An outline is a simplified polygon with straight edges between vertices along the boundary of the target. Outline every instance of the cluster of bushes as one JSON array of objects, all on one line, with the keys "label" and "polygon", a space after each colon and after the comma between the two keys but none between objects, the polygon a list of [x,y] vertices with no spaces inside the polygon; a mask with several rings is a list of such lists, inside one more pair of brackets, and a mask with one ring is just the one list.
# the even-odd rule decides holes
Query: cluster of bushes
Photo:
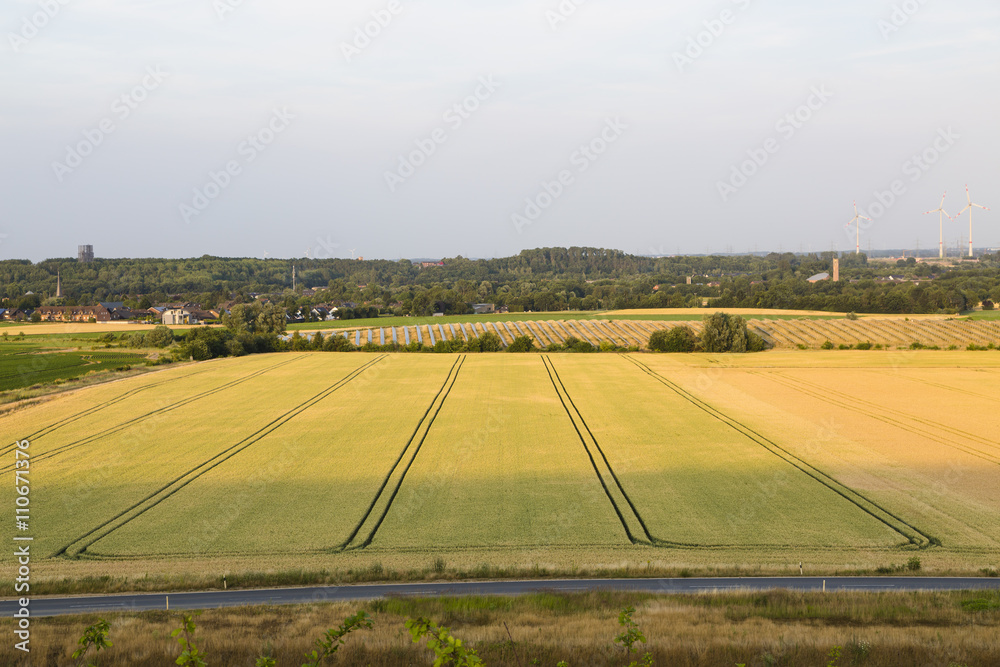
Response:
[{"label": "cluster of bushes", "polygon": [[275,334],[259,333],[237,333],[230,329],[220,328],[201,328],[190,330],[179,339],[179,345],[174,351],[174,356],[179,360],[191,359],[201,361],[221,357],[277,352],[283,351],[288,348]]},{"label": "cluster of bushes", "polygon": [[[147,332],[139,331],[123,334],[123,342],[127,347],[134,348],[164,348],[169,346],[175,342],[175,336],[173,330],[166,326],[162,325],[158,325],[152,330]],[[109,341],[104,341],[105,336],[110,336],[114,341],[114,334],[106,334],[97,340],[104,342],[111,342]]]},{"label": "cluster of bushes", "polygon": [[604,352],[638,351],[638,347],[631,347],[625,348],[614,344],[609,341],[601,341],[599,346],[595,346],[586,341],[570,336],[562,344],[556,343],[546,347],[544,351],[553,352],[568,352],[581,353]]},{"label": "cluster of bushes", "polygon": [[[305,338],[297,330],[287,344],[287,348],[293,351],[364,352],[407,352],[462,353],[497,352],[503,351],[503,344],[498,334],[487,332],[480,336],[468,339],[438,340],[432,347],[415,340],[408,344],[392,343],[380,344],[373,342],[356,345],[342,335],[332,334],[326,337],[319,331],[311,338]],[[515,340],[507,351],[526,352],[534,348],[534,342],[531,337],[523,336]]]},{"label": "cluster of bushes", "polygon": [[336,314],[339,320],[366,319],[378,318],[381,314],[381,310],[377,307],[371,306],[361,306],[354,308],[340,308]]},{"label": "cluster of bushes", "polygon": [[[855,344],[843,344],[836,345],[832,342],[827,340],[819,347],[824,350],[831,350],[835,349],[844,350],[874,350],[891,349],[890,346],[879,344],[873,344],[869,341],[862,342]],[[987,351],[1000,349],[996,344],[990,343],[984,346],[971,343],[964,348],[968,351]],[[917,340],[909,345],[908,350],[941,350],[942,348],[937,345],[925,345]],[[959,349],[959,345],[953,344],[945,348],[950,351],[954,351]],[[799,349],[809,349],[806,345],[800,344]],[[896,349],[907,349],[907,348],[900,347]]]},{"label": "cluster of bushes", "polygon": [[837,349],[844,350],[881,350],[885,347],[881,344],[873,344],[869,341],[860,342],[856,344],[846,344],[842,343],[837,345],[827,339],[820,347],[820,349],[827,350]]},{"label": "cluster of bushes", "polygon": [[648,345],[653,352],[688,353],[695,352],[726,353],[744,353],[765,351],[768,347],[767,343],[758,335],[748,329],[746,322],[742,317],[721,312],[703,317],[704,325],[700,338],[690,327],[683,325],[655,332],[650,337]]},{"label": "cluster of bushes", "polygon": [[555,343],[543,348],[538,347],[533,336],[524,335],[516,337],[510,345],[504,348],[501,338],[495,333],[487,332],[480,336],[468,339],[438,340],[432,347],[415,340],[406,345],[395,343],[380,344],[376,343],[365,343],[359,346],[340,335],[332,334],[326,337],[320,332],[309,338],[302,336],[299,332],[295,332],[286,347],[292,351],[371,352],[455,353],[490,353],[494,352],[527,353],[536,351],[581,353],[626,351],[638,351],[637,347],[623,348],[605,340],[598,346],[571,336],[561,344]]}]

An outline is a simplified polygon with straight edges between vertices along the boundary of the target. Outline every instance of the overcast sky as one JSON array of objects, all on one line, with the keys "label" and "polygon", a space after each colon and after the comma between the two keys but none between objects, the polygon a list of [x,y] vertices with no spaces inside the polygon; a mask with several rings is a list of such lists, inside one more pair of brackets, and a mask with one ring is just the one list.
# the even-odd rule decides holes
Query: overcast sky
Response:
[{"label": "overcast sky", "polygon": [[[975,246],[1000,247],[1000,9],[995,0],[789,1],[517,0],[389,0],[338,2],[314,0],[5,0],[0,9],[0,258],[75,257],[77,244],[93,244],[98,257],[272,256],[494,257],[542,246],[598,245],[643,254],[854,249],[852,200],[874,220],[862,231],[862,248],[937,247],[937,208],[943,191],[951,215],[965,205],[965,183],[990,212],[976,210]],[[968,237],[968,216],[944,227],[948,246]]]}]

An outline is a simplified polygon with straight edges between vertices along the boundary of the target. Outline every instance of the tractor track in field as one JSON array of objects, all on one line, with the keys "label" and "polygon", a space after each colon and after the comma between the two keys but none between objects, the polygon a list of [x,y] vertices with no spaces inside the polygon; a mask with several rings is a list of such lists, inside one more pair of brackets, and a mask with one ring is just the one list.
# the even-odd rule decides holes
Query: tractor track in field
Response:
[{"label": "tractor track in field", "polygon": [[[388,513],[405,479],[448,396],[452,390],[467,356],[461,354],[450,369],[442,385],[416,426],[413,432],[390,469],[362,517],[349,535],[333,552],[366,548],[371,544]],[[360,544],[351,546],[368,521],[383,495],[390,481],[421,431],[423,431],[408,461],[396,481],[383,509],[374,525]]]},{"label": "tractor track in field", "polygon": [[[84,553],[89,547],[153,508],[214,468],[244,451],[306,410],[310,408],[348,384],[369,369],[388,357],[381,355],[355,369],[322,391],[292,408],[240,441],[197,465],[110,519],[97,526],[58,549],[51,557],[71,556],[77,557]],[[72,555],[68,552],[79,544],[79,546]],[[81,545],[81,542],[107,528]]]},{"label": "tractor track in field", "polygon": [[[203,369],[188,374],[162,380],[131,389],[120,395],[105,402],[68,416],[21,438],[23,440],[34,441],[80,419],[96,413],[146,390],[147,390],[207,372],[211,369]],[[0,449],[0,456],[5,456],[14,450],[15,444]]]},{"label": "tractor track in field", "polygon": [[943,389],[957,393],[965,396],[978,398],[995,402],[1000,402],[1000,397],[996,396],[992,396],[952,386],[923,379],[911,377],[899,374],[894,377]]},{"label": "tractor track in field", "polygon": [[[555,391],[590,461],[591,465],[631,544],[642,544],[655,545],[662,542],[652,536],[633,502],[626,492],[603,450],[570,396],[557,372],[552,361],[546,356],[542,356],[542,361]],[[600,468],[591,447],[577,423],[582,425],[612,479],[615,486],[629,508],[623,510],[615,499],[611,489]],[[630,514],[629,519],[640,526],[645,539],[635,536],[625,514]]]},{"label": "tractor track in field", "polygon": [[993,464],[1000,465],[996,454],[980,450],[970,446],[963,446],[917,426],[905,423],[902,419],[913,421],[967,440],[995,449],[1000,448],[999,444],[977,435],[880,405],[878,410],[897,416],[893,417],[870,411],[845,401],[839,400],[825,393],[826,389],[814,383],[778,373],[763,373],[752,370],[753,374],[812,397],[822,402],[853,412],[925,438]]},{"label": "tractor track in field", "polygon": [[[185,398],[152,411],[143,414],[84,438],[43,452],[34,457],[35,462],[53,458],[68,451],[81,447],[123,430],[152,416],[166,413],[256,378],[278,368],[302,359],[306,355],[301,355],[294,358],[272,365],[246,376],[239,378],[212,389]],[[14,465],[8,465],[0,469],[0,474],[14,471]]]},{"label": "tractor track in field", "polygon": [[720,411],[630,356],[624,355],[625,359],[690,403],[762,447],[798,470],[832,491],[905,538],[911,543],[921,548],[926,548],[932,545],[940,545],[940,541],[924,532],[855,490],[846,485],[754,430]]}]

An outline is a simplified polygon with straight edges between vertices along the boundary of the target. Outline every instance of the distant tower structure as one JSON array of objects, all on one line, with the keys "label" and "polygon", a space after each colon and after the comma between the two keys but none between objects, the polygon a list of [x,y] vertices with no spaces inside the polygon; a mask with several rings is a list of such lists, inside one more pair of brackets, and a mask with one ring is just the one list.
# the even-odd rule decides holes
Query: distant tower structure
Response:
[{"label": "distant tower structure", "polygon": [[837,258],[833,258],[833,282],[839,282],[840,278],[840,260]]},{"label": "distant tower structure", "polygon": [[61,287],[61,272],[57,270],[57,285],[56,298],[63,298],[63,295]]},{"label": "distant tower structure", "polygon": [[83,263],[88,263],[94,261],[94,253],[92,245],[80,245],[78,248],[78,262]]},{"label": "distant tower structure", "polygon": [[293,289],[294,292],[296,289],[297,277],[296,272],[296,268],[293,264],[292,270],[293,268]]}]

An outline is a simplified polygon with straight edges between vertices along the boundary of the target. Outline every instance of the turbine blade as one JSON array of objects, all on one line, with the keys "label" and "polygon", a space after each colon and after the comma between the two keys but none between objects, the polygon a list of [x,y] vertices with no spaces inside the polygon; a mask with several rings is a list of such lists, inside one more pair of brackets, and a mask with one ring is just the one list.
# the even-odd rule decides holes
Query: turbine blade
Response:
[{"label": "turbine blade", "polygon": [[972,205],[980,208],[984,210],[990,210],[989,208],[981,205],[975,204]]}]

